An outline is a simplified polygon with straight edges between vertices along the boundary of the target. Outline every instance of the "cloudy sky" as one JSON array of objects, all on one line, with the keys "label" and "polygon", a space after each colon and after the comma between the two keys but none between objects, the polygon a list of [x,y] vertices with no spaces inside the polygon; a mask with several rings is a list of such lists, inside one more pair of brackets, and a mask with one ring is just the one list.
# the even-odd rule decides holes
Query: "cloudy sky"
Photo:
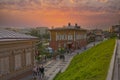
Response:
[{"label": "cloudy sky", "polygon": [[120,0],[0,0],[0,27],[6,27],[4,26],[11,27],[30,27],[45,26],[52,27],[50,26],[59,27],[65,25],[69,22],[73,23],[71,24],[77,23],[82,26],[92,28],[92,27],[97,28],[105,28],[112,25],[117,24],[120,20]]}]

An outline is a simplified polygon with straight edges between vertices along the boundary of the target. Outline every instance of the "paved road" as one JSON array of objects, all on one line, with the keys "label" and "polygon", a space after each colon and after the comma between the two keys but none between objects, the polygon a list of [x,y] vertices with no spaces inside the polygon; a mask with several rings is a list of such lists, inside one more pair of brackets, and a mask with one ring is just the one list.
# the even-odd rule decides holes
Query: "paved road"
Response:
[{"label": "paved road", "polygon": [[[68,66],[73,57],[79,52],[80,53],[84,51],[84,49],[80,49],[82,50],[77,50],[70,54],[65,54],[65,61],[58,60],[60,59],[58,57],[56,60],[52,60],[48,61],[45,65],[44,63],[45,69],[45,79],[42,80],[53,80],[53,79],[55,76],[59,71],[63,72]],[[32,80],[32,75],[30,75],[26,77],[21,79],[22,80]],[[96,42],[96,43],[92,43],[87,45],[87,49],[92,47],[95,45],[93,44],[97,44],[100,42]],[[37,80],[39,80],[38,78]]]},{"label": "paved road", "polygon": [[120,40],[117,40],[117,48],[115,61],[113,74],[113,79],[111,80],[120,80]]}]

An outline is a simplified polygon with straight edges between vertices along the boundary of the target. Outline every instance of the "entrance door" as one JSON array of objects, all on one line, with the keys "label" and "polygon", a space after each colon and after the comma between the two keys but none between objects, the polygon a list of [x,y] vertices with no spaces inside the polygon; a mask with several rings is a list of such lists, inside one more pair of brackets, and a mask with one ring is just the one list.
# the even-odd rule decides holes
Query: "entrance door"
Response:
[{"label": "entrance door", "polygon": [[72,44],[68,44],[68,48],[71,49],[72,48]]}]

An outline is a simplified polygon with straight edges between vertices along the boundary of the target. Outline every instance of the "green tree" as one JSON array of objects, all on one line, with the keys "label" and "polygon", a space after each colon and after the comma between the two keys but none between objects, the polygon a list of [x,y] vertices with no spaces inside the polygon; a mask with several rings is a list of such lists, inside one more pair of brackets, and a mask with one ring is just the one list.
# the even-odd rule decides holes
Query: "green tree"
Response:
[{"label": "green tree", "polygon": [[47,33],[42,35],[44,39],[49,39],[50,38],[50,34]]}]

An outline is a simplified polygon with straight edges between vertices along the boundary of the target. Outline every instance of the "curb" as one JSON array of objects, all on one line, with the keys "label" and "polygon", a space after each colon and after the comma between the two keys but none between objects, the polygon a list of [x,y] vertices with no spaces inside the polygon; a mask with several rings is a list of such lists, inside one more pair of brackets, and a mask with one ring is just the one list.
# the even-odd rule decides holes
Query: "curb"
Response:
[{"label": "curb", "polygon": [[116,41],[114,51],[112,57],[112,59],[111,59],[109,67],[107,76],[106,80],[113,80],[114,66],[115,68],[114,64],[115,66],[115,62],[117,51],[116,53],[117,49],[117,39]]}]

